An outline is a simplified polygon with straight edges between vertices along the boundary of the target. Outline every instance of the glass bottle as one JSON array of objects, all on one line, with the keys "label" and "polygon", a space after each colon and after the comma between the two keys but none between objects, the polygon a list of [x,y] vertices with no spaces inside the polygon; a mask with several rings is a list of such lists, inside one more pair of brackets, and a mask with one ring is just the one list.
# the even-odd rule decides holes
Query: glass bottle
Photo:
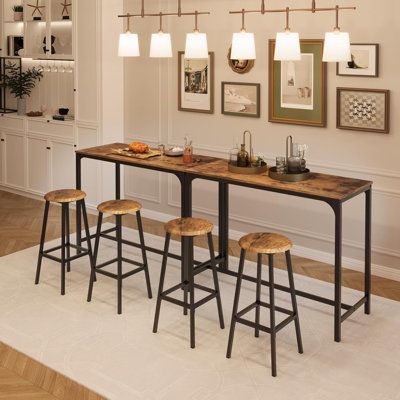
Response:
[{"label": "glass bottle", "polygon": [[189,164],[193,162],[193,146],[191,145],[185,144],[184,148],[183,157],[183,163],[185,163]]},{"label": "glass bottle", "polygon": [[241,150],[238,152],[237,157],[237,166],[240,167],[247,167],[249,163],[249,155],[247,151],[245,149],[245,144],[241,144]]}]

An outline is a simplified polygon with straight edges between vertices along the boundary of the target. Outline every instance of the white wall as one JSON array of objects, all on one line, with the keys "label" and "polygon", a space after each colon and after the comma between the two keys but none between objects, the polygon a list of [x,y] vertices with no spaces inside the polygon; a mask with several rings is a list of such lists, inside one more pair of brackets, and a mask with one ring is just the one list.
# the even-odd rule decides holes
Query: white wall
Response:
[{"label": "white wall", "polygon": [[[246,128],[252,131],[255,151],[266,154],[272,160],[275,156],[284,154],[285,139],[288,134],[293,135],[296,142],[307,143],[310,147],[308,161],[313,171],[374,180],[373,211],[373,253],[374,273],[387,276],[400,277],[400,168],[398,160],[400,145],[400,117],[397,113],[400,93],[398,38],[400,34],[400,3],[396,0],[385,0],[384,4],[375,0],[341,0],[340,5],[357,5],[358,11],[342,13],[340,23],[342,29],[350,32],[352,41],[356,43],[379,43],[381,47],[380,78],[336,77],[336,65],[328,65],[328,128],[315,128],[267,123],[268,70],[267,41],[284,28],[284,15],[249,15],[246,23],[248,30],[255,32],[258,55],[254,69],[247,75],[237,75],[229,69],[226,56],[232,33],[240,28],[240,16],[229,16],[228,10],[244,7],[259,8],[259,0],[184,0],[183,10],[211,10],[213,15],[200,17],[200,29],[208,33],[209,49],[215,52],[215,113],[211,115],[181,112],[177,111],[177,51],[184,49],[185,33],[193,30],[193,19],[170,17],[168,27],[172,36],[175,55],[171,61],[148,59],[150,33],[157,30],[158,20],[148,19],[136,21],[135,29],[140,35],[142,58],[125,61],[125,140],[141,139],[151,144],[164,143],[181,143],[186,134],[191,135],[197,152],[226,157],[228,150]],[[231,228],[245,232],[262,229],[270,229],[288,234],[308,254],[316,258],[329,260],[333,250],[333,221],[331,209],[326,204],[258,191],[231,187]],[[387,135],[336,130],[336,90],[338,86],[391,89],[391,133]],[[179,215],[179,187],[176,179],[165,175],[134,170],[127,173],[126,190],[128,194],[142,200],[146,209],[174,215]],[[261,119],[251,119],[220,115],[220,81],[237,81],[261,83]],[[361,265],[357,260],[362,260],[364,197],[359,197],[344,205],[344,255],[349,258],[345,265],[357,268]],[[331,30],[334,24],[334,13],[296,14],[291,19],[292,29],[298,31],[302,38],[322,38],[325,30]],[[217,202],[217,188],[215,184],[196,180],[194,186],[194,213],[215,219]],[[310,0],[270,0],[269,7],[309,6]],[[148,11],[158,12],[160,8],[174,10],[176,2],[147,0]],[[139,1],[125,0],[125,11],[138,11]],[[319,5],[335,5],[336,2],[326,0]]]}]

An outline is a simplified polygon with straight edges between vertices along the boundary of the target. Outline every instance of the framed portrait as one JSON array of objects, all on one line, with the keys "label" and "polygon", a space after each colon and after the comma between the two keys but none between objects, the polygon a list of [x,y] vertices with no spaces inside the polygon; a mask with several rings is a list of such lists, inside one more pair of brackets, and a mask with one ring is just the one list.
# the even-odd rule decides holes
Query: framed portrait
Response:
[{"label": "framed portrait", "polygon": [[178,52],[178,110],[185,111],[207,113],[214,113],[214,53],[210,52],[208,59],[184,59],[184,52]]},{"label": "framed portrait", "polygon": [[244,74],[249,72],[253,68],[255,64],[255,60],[238,60],[236,59],[232,60],[231,57],[231,47],[230,47],[227,54],[228,64],[233,71],[240,74]]},{"label": "framed portrait", "polygon": [[275,40],[269,40],[269,121],[276,123],[294,124],[321,127],[326,127],[326,101],[327,97],[326,72],[326,63],[322,62],[323,50],[323,40],[316,39],[309,40],[300,40],[301,48],[301,60],[297,61],[274,61],[275,44]]},{"label": "framed portrait", "polygon": [[337,63],[337,75],[342,76],[376,77],[380,76],[379,75],[379,44],[351,44],[351,61],[347,62],[343,62]]},{"label": "framed portrait", "polygon": [[252,83],[222,82],[221,85],[221,97],[222,101],[221,110],[222,114],[247,117],[260,118],[260,84]]},{"label": "framed portrait", "polygon": [[337,88],[337,128],[341,129],[362,131],[366,132],[389,133],[390,129],[390,90],[366,89],[342,88]]}]

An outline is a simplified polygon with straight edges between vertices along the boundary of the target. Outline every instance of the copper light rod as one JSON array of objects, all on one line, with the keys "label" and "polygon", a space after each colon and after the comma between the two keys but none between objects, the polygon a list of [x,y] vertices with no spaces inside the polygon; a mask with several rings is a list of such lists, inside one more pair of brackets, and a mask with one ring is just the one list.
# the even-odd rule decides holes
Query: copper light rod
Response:
[{"label": "copper light rod", "polygon": [[[345,10],[354,10],[358,9],[354,6],[343,6],[336,8],[337,7],[331,8],[333,7],[327,8],[290,8],[289,11],[292,12],[313,12],[311,13],[318,12],[328,11]],[[263,10],[257,9],[259,10],[251,10],[229,11],[230,14],[255,13],[259,13],[263,14],[268,13],[286,13],[288,9],[267,9]]]},{"label": "copper light rod", "polygon": [[139,17],[143,18],[146,17],[153,17],[168,16],[188,16],[205,15],[209,15],[212,13],[208,12],[181,12],[180,14],[177,12],[170,12],[172,13],[168,13],[140,14],[126,14],[118,15],[118,18],[124,18]]}]

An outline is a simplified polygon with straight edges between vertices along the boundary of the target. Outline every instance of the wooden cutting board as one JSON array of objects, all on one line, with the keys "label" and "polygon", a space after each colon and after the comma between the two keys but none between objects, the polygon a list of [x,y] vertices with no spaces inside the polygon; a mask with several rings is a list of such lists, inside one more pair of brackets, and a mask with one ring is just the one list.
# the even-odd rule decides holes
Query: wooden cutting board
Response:
[{"label": "wooden cutting board", "polygon": [[112,150],[112,154],[117,154],[128,157],[132,158],[141,159],[147,159],[158,156],[161,156],[161,152],[159,150],[151,149],[146,153],[135,153],[131,151],[127,148],[123,149],[118,149]]}]

